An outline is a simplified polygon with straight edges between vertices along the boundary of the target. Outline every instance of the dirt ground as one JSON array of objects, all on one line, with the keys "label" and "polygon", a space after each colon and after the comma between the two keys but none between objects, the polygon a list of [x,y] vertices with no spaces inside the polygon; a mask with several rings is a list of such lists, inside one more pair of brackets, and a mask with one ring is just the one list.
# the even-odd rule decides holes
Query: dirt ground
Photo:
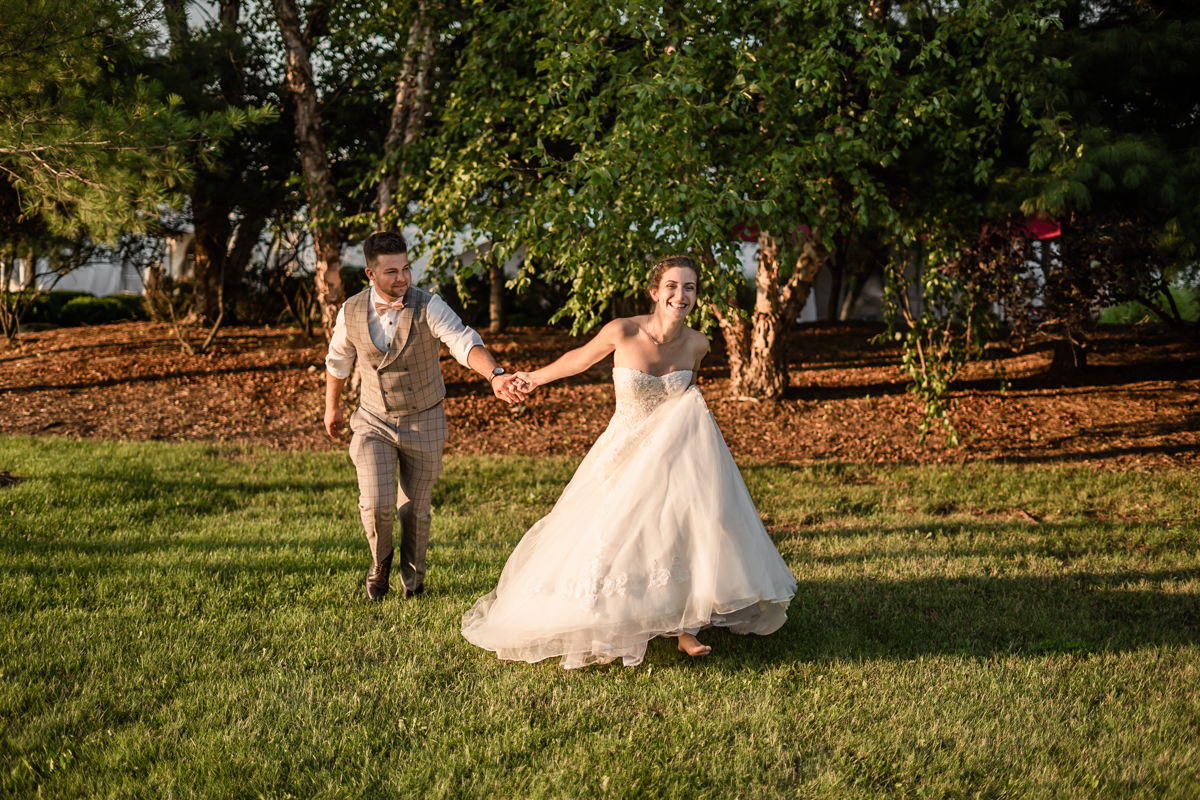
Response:
[{"label": "dirt ground", "polygon": [[[719,340],[701,372],[701,388],[736,458],[801,464],[819,462],[911,463],[992,461],[1082,463],[1104,468],[1145,470],[1200,464],[1200,346],[1158,329],[1109,330],[1096,335],[1087,373],[1064,384],[1047,375],[1048,349],[1005,354],[1002,362],[1013,385],[1003,395],[988,365],[977,365],[956,390],[954,415],[963,444],[946,449],[935,434],[923,448],[916,441],[918,411],[898,371],[896,346],[869,343],[881,328],[865,324],[803,326],[792,335],[790,389],[782,402],[753,402],[733,397]],[[23,334],[18,346],[0,352],[0,433],[97,439],[223,442],[288,449],[346,448],[324,435],[320,424],[323,402],[323,342],[291,329],[241,327],[224,330],[208,355],[184,356],[168,325],[148,323],[118,324]],[[509,409],[492,397],[485,382],[443,353],[442,364],[448,388],[449,453],[583,454],[605,426],[614,408],[609,361],[574,379],[538,390],[523,407]],[[511,369],[539,367],[581,341],[553,329],[515,329],[485,338],[500,362]]]}]

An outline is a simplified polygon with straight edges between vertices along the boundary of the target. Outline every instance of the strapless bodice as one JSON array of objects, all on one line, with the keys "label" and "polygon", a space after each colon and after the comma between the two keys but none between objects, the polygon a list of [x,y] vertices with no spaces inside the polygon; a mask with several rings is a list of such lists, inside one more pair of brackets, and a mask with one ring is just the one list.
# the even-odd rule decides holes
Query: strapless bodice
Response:
[{"label": "strapless bodice", "polygon": [[675,371],[662,376],[656,376],[629,367],[614,367],[613,371],[616,405],[613,421],[626,428],[631,428],[646,420],[663,401],[686,391],[692,380],[692,370]]}]

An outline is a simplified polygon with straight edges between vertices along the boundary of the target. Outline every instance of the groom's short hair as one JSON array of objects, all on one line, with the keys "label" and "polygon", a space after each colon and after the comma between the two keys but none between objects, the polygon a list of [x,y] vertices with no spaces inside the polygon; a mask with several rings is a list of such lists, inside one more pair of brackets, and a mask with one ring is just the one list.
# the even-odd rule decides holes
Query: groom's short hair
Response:
[{"label": "groom's short hair", "polygon": [[379,255],[407,254],[407,246],[405,240],[401,234],[393,232],[377,232],[370,235],[363,243],[363,251],[368,266],[372,266]]}]

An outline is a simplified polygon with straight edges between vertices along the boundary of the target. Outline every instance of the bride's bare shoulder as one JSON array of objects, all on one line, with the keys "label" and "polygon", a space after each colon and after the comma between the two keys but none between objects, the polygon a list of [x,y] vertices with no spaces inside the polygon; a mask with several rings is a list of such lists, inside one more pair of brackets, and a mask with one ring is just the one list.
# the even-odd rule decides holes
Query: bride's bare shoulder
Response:
[{"label": "bride's bare shoulder", "polygon": [[641,321],[647,319],[643,317],[616,318],[601,328],[601,334],[617,340],[636,337],[642,329]]},{"label": "bride's bare shoulder", "polygon": [[698,355],[702,355],[708,351],[711,343],[709,337],[700,331],[687,327],[685,330],[685,334],[688,338],[689,347]]}]

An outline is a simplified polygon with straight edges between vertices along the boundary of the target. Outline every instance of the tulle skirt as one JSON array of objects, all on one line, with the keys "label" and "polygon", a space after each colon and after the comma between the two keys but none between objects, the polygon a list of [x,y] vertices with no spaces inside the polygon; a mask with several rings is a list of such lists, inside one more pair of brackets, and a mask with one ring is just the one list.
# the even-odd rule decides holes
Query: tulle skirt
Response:
[{"label": "tulle skirt", "polygon": [[764,529],[741,475],[698,389],[692,388],[660,405],[645,422],[631,429],[612,424],[592,448],[551,512],[528,531],[508,559],[495,590],[479,600],[462,618],[462,633],[468,641],[507,660],[537,661],[561,655],[563,667],[572,668],[621,659],[627,667],[640,664],[649,639],[718,624],[738,633],[770,634],[782,625],[797,583]]}]

